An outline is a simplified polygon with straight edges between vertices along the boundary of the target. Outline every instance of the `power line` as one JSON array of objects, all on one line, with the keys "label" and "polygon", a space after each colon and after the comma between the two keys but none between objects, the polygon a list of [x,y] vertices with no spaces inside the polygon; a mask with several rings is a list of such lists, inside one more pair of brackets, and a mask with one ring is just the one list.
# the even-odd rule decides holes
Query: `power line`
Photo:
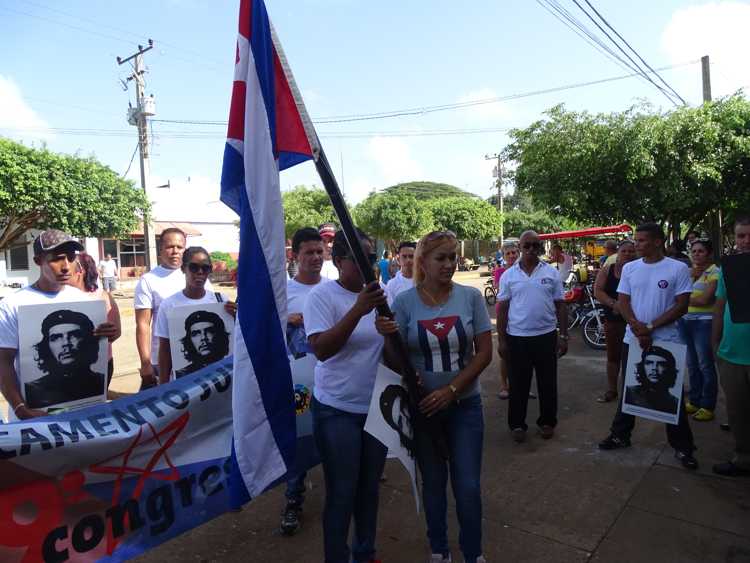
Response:
[{"label": "power line", "polygon": [[[312,118],[313,123],[322,124],[342,123],[382,119],[407,116],[419,115],[496,103],[541,95],[613,82],[641,76],[641,72],[634,72],[629,74],[583,82],[559,86],[496,97],[457,103],[418,107],[366,114],[354,114]],[[151,119],[152,122],[170,123],[184,125],[197,125],[226,126],[227,122],[223,120],[166,119]],[[699,63],[699,59],[661,67],[655,70],[671,70]]]},{"label": "power line", "polygon": [[134,160],[134,158],[138,150],[140,144],[136,144],[136,145],[130,159],[130,161],[126,170],[122,175],[123,178],[125,178],[130,170]]},{"label": "power line", "polygon": [[684,105],[688,104],[673,87],[641,57],[641,56],[613,27],[591,3],[589,0],[585,0],[586,3],[603,22],[608,28],[614,32],[617,36],[638,58],[650,71],[658,77],[665,86],[679,98]]},{"label": "power line", "polygon": [[634,66],[640,70],[643,77],[664,94],[670,102],[677,106],[678,105],[673,98],[671,93],[667,91],[662,87],[652,80],[633,58],[629,55],[619,43],[612,38],[612,37],[596,20],[577,0],[572,0],[574,4],[578,7],[617,48]]}]

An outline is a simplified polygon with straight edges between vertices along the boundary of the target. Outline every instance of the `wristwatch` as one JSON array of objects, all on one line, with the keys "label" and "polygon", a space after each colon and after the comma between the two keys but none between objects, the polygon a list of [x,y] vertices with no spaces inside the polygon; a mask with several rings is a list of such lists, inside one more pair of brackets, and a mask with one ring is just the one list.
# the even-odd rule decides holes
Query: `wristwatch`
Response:
[{"label": "wristwatch", "polygon": [[650,322],[646,324],[646,328],[650,331],[648,332],[653,332],[654,328],[654,327],[653,323]]},{"label": "wristwatch", "polygon": [[567,341],[569,340],[569,336],[568,335],[558,334],[558,338],[560,338],[562,340]]}]

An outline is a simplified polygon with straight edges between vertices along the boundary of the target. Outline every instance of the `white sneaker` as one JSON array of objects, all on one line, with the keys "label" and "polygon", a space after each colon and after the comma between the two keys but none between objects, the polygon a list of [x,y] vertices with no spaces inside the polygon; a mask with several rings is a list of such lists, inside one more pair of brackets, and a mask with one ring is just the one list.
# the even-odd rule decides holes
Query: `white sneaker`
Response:
[{"label": "white sneaker", "polygon": [[452,563],[452,559],[450,554],[446,557],[441,554],[431,554],[429,561],[429,563]]}]

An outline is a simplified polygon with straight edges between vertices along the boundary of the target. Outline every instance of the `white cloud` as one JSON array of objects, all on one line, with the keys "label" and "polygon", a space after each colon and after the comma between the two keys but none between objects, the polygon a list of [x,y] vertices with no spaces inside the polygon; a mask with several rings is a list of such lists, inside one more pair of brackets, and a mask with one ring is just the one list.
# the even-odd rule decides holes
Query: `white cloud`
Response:
[{"label": "white cloud", "polygon": [[712,3],[680,9],[674,12],[661,37],[661,45],[673,63],[677,63],[699,58],[704,55],[709,55],[712,69],[711,76],[713,98],[732,93],[742,87],[750,86],[750,68],[747,63],[750,52],[750,35],[747,30],[750,29],[750,4],[731,1]]},{"label": "white cloud", "polygon": [[[506,104],[502,102],[494,102],[470,106],[459,111],[472,117],[482,119],[505,119],[511,116],[510,110]],[[472,91],[460,97],[457,102],[462,103],[487,100],[497,98],[498,94],[494,90],[487,88],[484,88]]]},{"label": "white cloud", "polygon": [[403,139],[386,137],[374,137],[368,142],[367,151],[368,155],[375,163],[378,168],[379,176],[383,179],[385,187],[398,183],[423,179],[423,171],[421,165],[412,157],[410,146]]},{"label": "white cloud", "polygon": [[0,75],[0,129],[25,129],[34,131],[9,131],[10,136],[15,138],[32,139],[46,139],[52,136],[51,132],[47,130],[49,126],[25,101],[19,88],[12,79]]}]

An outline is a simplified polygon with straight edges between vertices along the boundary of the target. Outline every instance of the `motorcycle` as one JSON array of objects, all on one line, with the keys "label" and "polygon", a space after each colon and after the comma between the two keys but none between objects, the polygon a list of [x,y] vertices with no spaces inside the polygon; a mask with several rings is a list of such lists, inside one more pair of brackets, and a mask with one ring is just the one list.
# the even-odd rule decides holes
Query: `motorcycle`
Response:
[{"label": "motorcycle", "polygon": [[568,306],[568,329],[571,330],[577,326],[581,326],[584,342],[593,349],[602,350],[606,348],[606,340],[604,330],[603,308],[594,298],[592,286],[588,284],[575,284],[565,295],[565,301]]}]

